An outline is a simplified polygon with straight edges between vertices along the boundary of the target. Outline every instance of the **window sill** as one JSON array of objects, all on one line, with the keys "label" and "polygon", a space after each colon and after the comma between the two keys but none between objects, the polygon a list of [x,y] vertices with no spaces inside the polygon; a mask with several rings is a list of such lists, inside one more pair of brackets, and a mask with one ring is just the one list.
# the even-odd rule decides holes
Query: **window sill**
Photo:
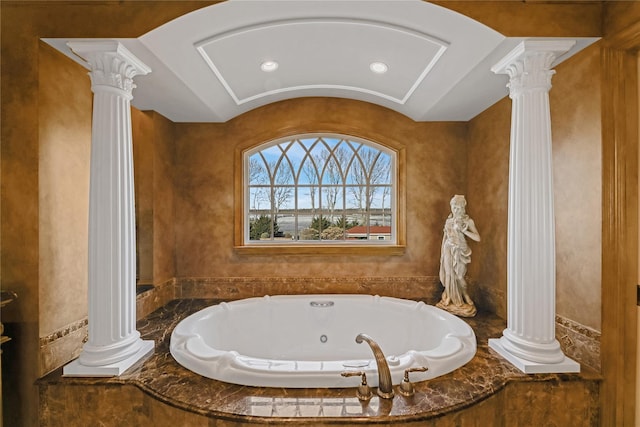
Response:
[{"label": "window sill", "polygon": [[323,256],[336,255],[375,256],[400,256],[405,254],[406,247],[403,245],[366,246],[362,245],[294,245],[257,245],[253,246],[235,246],[234,249],[237,254],[244,255],[272,256],[283,255],[304,255],[308,256],[319,255]]}]

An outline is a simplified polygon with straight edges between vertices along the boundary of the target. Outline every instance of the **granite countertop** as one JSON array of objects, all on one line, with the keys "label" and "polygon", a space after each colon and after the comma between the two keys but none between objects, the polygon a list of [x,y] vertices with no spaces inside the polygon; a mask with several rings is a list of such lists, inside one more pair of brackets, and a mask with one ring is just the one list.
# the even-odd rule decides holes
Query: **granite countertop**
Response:
[{"label": "granite countertop", "polygon": [[370,422],[383,415],[388,422],[390,416],[399,421],[429,419],[470,406],[491,396],[511,381],[569,381],[600,380],[599,374],[583,366],[581,374],[546,374],[524,375],[487,346],[487,339],[500,337],[505,326],[504,320],[488,313],[479,313],[475,318],[465,319],[474,329],[478,342],[477,354],[469,363],[453,372],[434,379],[417,383],[415,396],[408,398],[397,394],[391,401],[374,396],[369,402],[361,402],[355,396],[356,388],[330,389],[297,389],[249,387],[230,384],[203,377],[184,368],[175,361],[169,351],[170,335],[177,323],[188,315],[220,301],[199,299],[182,299],[173,301],[139,321],[137,327],[144,339],[154,339],[156,344],[155,352],[120,376],[111,378],[91,378],[61,377],[61,368],[41,379],[40,384],[106,385],[119,384],[134,385],[155,398],[172,406],[203,415],[232,421],[293,422],[320,418],[325,421],[336,420],[354,422]]}]

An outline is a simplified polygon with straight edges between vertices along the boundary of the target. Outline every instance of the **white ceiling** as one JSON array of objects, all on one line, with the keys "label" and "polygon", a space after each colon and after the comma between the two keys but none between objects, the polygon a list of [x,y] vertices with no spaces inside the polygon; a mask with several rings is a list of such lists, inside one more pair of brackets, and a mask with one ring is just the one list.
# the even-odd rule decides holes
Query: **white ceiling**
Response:
[{"label": "white ceiling", "polygon": [[[230,0],[189,13],[165,24],[136,39],[116,39],[153,70],[149,75],[136,77],[133,105],[142,110],[154,110],[175,122],[222,122],[260,106],[285,99],[312,96],[324,96],[350,98],[382,105],[406,115],[417,121],[467,121],[507,95],[507,76],[493,74],[490,69],[524,38],[507,38],[478,22],[445,8],[418,0],[257,0]],[[86,67],[86,63],[71,52],[65,43],[79,39],[45,39],[45,41]],[[591,38],[574,38],[577,42],[573,49],[555,62],[561,62],[597,39]],[[372,74],[368,65],[377,61],[387,64],[389,69],[385,74]],[[267,60],[277,61],[279,68],[272,72],[261,71],[260,64]]]}]

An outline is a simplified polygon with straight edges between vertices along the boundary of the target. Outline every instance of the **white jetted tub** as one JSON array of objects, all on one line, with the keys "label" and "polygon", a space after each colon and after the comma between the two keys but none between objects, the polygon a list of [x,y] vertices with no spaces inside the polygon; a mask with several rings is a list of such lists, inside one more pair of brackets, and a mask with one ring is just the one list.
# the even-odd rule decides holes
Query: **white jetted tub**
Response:
[{"label": "white jetted tub", "polygon": [[268,387],[314,388],[354,387],[359,384],[360,378],[340,376],[343,371],[365,371],[370,385],[378,386],[377,366],[371,349],[366,343],[359,344],[354,340],[358,334],[365,333],[377,342],[386,357],[394,384],[401,383],[406,368],[427,366],[429,371],[412,373],[411,380],[415,382],[433,378],[455,370],[470,361],[476,353],[476,340],[474,332],[466,322],[441,309],[419,302],[394,298],[365,295],[284,295],[252,298],[210,306],[183,319],[171,334],[170,351],[176,361],[186,368],[203,376],[235,384]]}]

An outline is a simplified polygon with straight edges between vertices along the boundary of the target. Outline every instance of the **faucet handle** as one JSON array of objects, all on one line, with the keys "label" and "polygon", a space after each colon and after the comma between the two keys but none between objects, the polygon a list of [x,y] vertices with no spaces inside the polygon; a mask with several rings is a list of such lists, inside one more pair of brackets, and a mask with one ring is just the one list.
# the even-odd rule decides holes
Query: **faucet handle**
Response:
[{"label": "faucet handle", "polygon": [[421,367],[417,367],[409,368],[404,371],[404,376],[403,380],[398,388],[398,392],[405,397],[409,397],[414,395],[415,391],[414,385],[410,382],[409,377],[409,372],[424,372],[428,370],[428,368],[423,366]]},{"label": "faucet handle", "polygon": [[361,376],[361,383],[358,387],[356,394],[357,398],[362,401],[367,401],[372,398],[372,393],[370,387],[367,383],[366,373],[363,371],[345,371],[340,374],[344,377]]}]

